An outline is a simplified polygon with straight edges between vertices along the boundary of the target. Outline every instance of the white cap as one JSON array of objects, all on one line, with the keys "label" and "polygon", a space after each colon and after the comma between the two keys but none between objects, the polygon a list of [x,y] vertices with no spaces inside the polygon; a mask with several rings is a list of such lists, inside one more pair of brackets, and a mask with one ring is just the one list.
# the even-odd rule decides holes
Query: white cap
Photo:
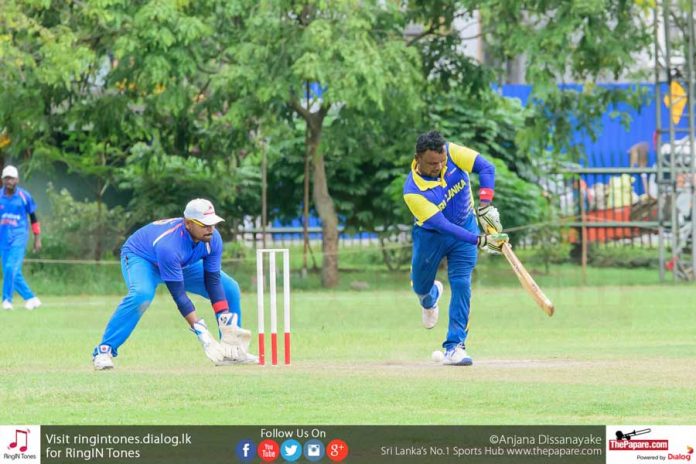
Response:
[{"label": "white cap", "polygon": [[6,165],[8,166],[5,166],[2,172],[2,178],[9,177],[14,178],[18,178],[18,172],[17,168],[11,165]]},{"label": "white cap", "polygon": [[214,225],[220,222],[224,221],[224,219],[216,215],[213,204],[209,200],[199,198],[190,201],[186,206],[184,213],[184,218],[196,220],[206,225]]}]

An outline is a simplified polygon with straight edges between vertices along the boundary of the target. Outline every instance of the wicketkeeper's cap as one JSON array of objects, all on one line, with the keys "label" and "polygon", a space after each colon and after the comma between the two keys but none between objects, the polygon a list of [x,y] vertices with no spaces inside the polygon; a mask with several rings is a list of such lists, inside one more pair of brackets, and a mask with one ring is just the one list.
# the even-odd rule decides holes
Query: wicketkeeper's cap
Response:
[{"label": "wicketkeeper's cap", "polygon": [[17,168],[11,165],[7,165],[9,166],[5,166],[2,172],[2,178],[9,177],[14,178],[18,178],[18,172]]},{"label": "wicketkeeper's cap", "polygon": [[216,215],[213,204],[208,200],[199,198],[190,201],[186,206],[184,213],[184,218],[198,221],[206,225],[215,225],[220,222],[224,221],[224,219]]}]

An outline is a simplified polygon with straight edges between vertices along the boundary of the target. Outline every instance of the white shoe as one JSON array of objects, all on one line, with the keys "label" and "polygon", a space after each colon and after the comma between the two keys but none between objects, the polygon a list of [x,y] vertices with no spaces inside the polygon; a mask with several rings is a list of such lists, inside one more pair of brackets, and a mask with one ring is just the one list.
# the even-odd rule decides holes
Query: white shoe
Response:
[{"label": "white shoe", "polygon": [[439,293],[434,305],[430,309],[422,308],[422,322],[423,326],[427,329],[431,329],[437,324],[439,316],[439,310],[438,303],[442,296],[443,292],[443,284],[439,281],[435,280],[434,284],[437,288]]},{"label": "white shoe", "polygon": [[99,348],[100,353],[93,357],[93,363],[95,370],[105,370],[114,368],[113,359],[110,346],[105,345],[101,345]]},{"label": "white shoe", "polygon": [[250,353],[245,353],[240,356],[238,355],[234,357],[226,357],[221,361],[213,363],[217,366],[239,365],[244,364],[258,364],[259,360],[258,356]]},{"label": "white shoe", "polygon": [[469,366],[473,364],[473,360],[467,353],[463,345],[459,344],[454,349],[446,351],[445,356],[443,361],[443,365],[464,366]]},{"label": "white shoe", "polygon": [[38,297],[33,297],[31,298],[25,302],[25,305],[24,305],[27,310],[33,310],[40,307],[42,304]]},{"label": "white shoe", "polygon": [[7,300],[2,301],[2,305],[3,309],[8,310],[12,310],[13,308],[13,306],[11,302]]}]

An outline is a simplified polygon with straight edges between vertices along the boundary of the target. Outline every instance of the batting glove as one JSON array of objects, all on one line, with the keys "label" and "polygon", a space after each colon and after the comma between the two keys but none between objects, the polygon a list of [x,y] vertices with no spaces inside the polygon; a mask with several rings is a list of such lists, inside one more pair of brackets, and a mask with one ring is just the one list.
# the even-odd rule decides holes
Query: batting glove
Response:
[{"label": "batting glove", "polygon": [[202,346],[207,357],[215,364],[222,362],[225,356],[225,351],[219,342],[214,339],[208,330],[207,326],[202,319],[192,325],[191,331],[195,333]]},{"label": "batting glove", "polygon": [[478,247],[483,250],[489,253],[494,254],[500,254],[502,251],[502,247],[505,243],[509,241],[509,236],[504,233],[494,233],[496,234],[480,235],[478,238]]},{"label": "batting glove", "polygon": [[481,231],[486,234],[497,233],[502,233],[503,227],[500,221],[500,217],[498,209],[489,203],[483,206],[479,206],[477,210],[477,220],[480,226]]}]

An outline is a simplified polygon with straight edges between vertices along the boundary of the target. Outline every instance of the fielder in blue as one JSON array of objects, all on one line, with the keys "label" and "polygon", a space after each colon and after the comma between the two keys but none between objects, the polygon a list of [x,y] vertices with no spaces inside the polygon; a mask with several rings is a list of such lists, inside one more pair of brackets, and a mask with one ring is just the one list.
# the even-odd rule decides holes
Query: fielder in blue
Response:
[{"label": "fielder in blue", "polygon": [[18,171],[16,167],[9,165],[2,170],[3,185],[0,194],[0,252],[2,256],[3,283],[2,298],[2,305],[5,310],[13,310],[13,296],[15,289],[25,301],[25,308],[29,310],[37,309],[42,303],[34,294],[22,275],[22,266],[29,235],[27,217],[31,220],[31,228],[34,234],[34,251],[38,252],[41,248],[40,224],[36,216],[36,205],[29,192],[18,186],[19,180]]},{"label": "fielder in blue", "polygon": [[[491,203],[494,195],[495,175],[494,166],[482,156],[473,150],[446,141],[438,131],[430,131],[419,136],[416,143],[416,153],[403,190],[404,200],[415,218],[412,234],[413,248],[411,277],[413,289],[421,304],[423,325],[429,329],[436,325],[439,315],[438,303],[443,293],[443,284],[435,279],[440,262],[446,257],[451,294],[449,313],[449,325],[446,338],[442,345],[445,350],[443,364],[448,365],[469,366],[473,361],[466,351],[465,344],[468,333],[471,293],[471,275],[477,261],[478,249],[498,254],[509,236],[503,234],[497,209]],[[469,176],[473,172],[479,176],[479,206],[475,211]],[[479,232],[479,223],[485,232]]]},{"label": "fielder in blue", "polygon": [[[204,199],[194,199],[187,204],[183,217],[155,221],[139,229],[127,239],[121,250],[121,269],[128,291],[108,323],[100,343],[93,351],[93,363],[96,370],[111,369],[120,347],[128,338],[153,299],[158,285],[165,283],[181,314],[201,343],[207,357],[216,365],[256,362],[257,357],[247,352],[252,333],[239,327],[241,322],[239,285],[221,269],[223,242],[215,226],[224,220],[217,215],[211,202]],[[220,337],[220,343],[212,336],[203,320],[198,316],[193,303],[186,293],[191,292],[210,299],[217,320]]]}]

